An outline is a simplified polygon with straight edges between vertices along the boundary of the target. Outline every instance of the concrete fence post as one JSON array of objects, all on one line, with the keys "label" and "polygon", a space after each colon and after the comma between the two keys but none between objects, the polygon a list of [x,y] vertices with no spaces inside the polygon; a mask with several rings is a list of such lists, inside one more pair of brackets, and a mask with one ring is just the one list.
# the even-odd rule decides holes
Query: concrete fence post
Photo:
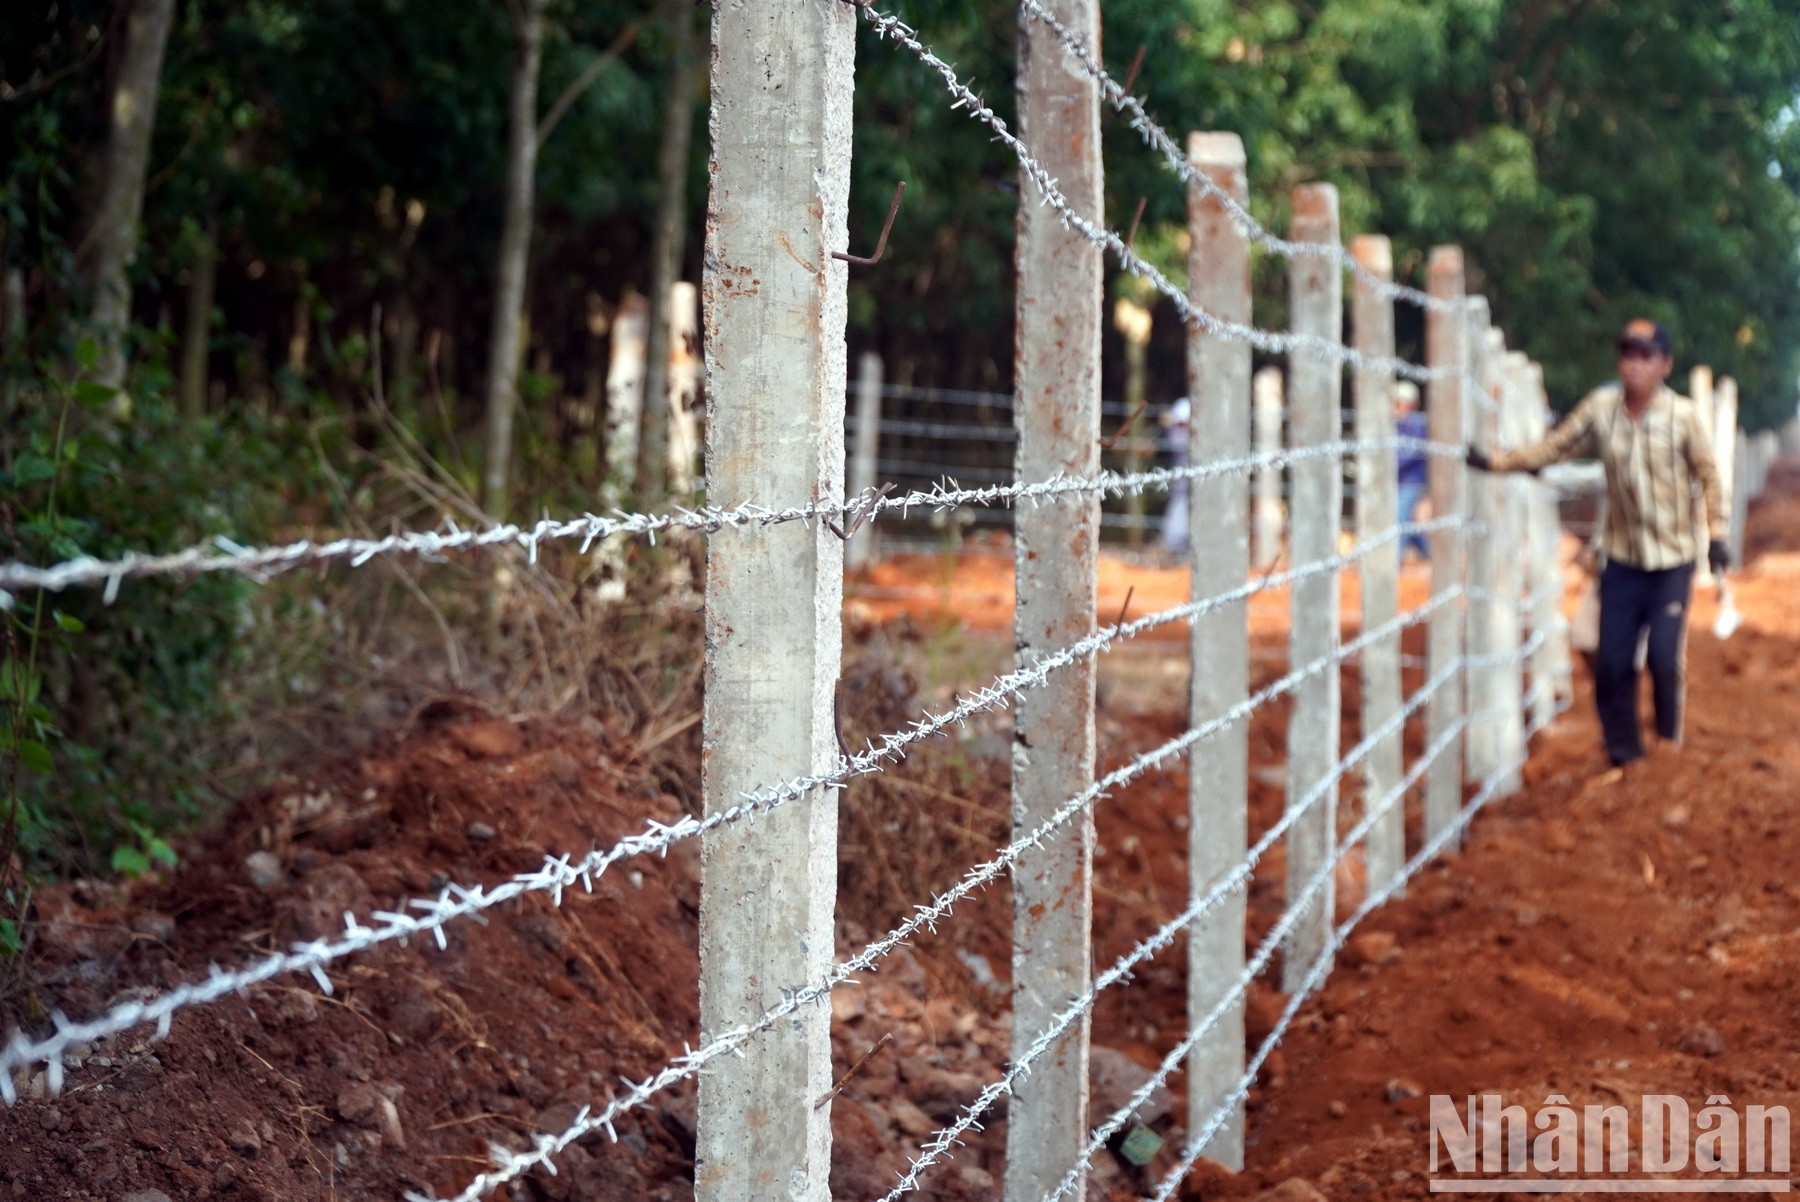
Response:
[{"label": "concrete fence post", "polygon": [[[1445,746],[1427,770],[1423,834],[1429,842],[1454,826],[1462,803],[1463,738],[1453,733],[1463,717],[1466,669],[1458,668],[1464,648],[1464,616],[1461,604],[1442,604],[1428,619],[1428,680],[1452,673],[1427,702],[1427,747]],[[1427,286],[1433,299],[1458,306],[1450,311],[1429,309],[1426,322],[1426,362],[1436,376],[1430,381],[1428,411],[1431,441],[1461,445],[1465,440],[1463,416],[1468,322],[1464,303],[1464,263],[1461,248],[1441,245],[1430,252]],[[1453,527],[1434,531],[1431,536],[1431,596],[1435,601],[1463,586],[1464,530]],[[1434,517],[1453,519],[1465,516],[1465,465],[1457,459],[1434,455],[1429,468],[1430,493]]]},{"label": "concrete fence post", "polygon": [[[1340,683],[1335,665],[1295,685],[1288,730],[1286,797],[1290,811],[1318,789],[1339,760]],[[1342,503],[1342,464],[1336,458],[1313,458],[1290,467],[1290,561],[1297,570],[1337,557]],[[1289,443],[1295,450],[1341,441],[1342,366],[1316,354],[1296,353],[1289,358]],[[1290,260],[1290,322],[1293,333],[1341,344],[1343,316],[1342,270],[1337,260],[1308,254]],[[1339,573],[1330,570],[1296,580],[1291,587],[1290,666],[1295,670],[1336,653],[1339,636]],[[1287,833],[1286,897],[1290,906],[1329,863],[1336,841],[1337,785],[1327,786]],[[1333,882],[1329,879],[1301,910],[1283,954],[1283,991],[1295,992],[1324,956],[1335,912]],[[1329,184],[1297,186],[1291,194],[1293,241],[1340,245],[1337,190]]]},{"label": "concrete fence post", "polygon": [[[1363,547],[1387,535],[1391,542],[1365,554],[1361,561],[1362,631],[1376,629],[1395,621],[1399,614],[1398,578],[1404,540],[1393,528],[1411,516],[1398,514],[1397,455],[1392,445],[1357,453],[1355,515],[1357,541]],[[1394,719],[1403,704],[1399,632],[1371,643],[1361,654],[1362,729],[1365,737]],[[1395,433],[1393,369],[1363,365],[1354,374],[1355,439],[1360,442],[1390,439]],[[1392,359],[1395,349],[1393,302],[1361,275],[1353,279],[1352,324],[1356,350],[1373,359]],[[1367,840],[1366,879],[1370,892],[1385,888],[1399,878],[1404,866],[1404,808],[1397,805],[1371,827]],[[1399,784],[1404,775],[1403,732],[1397,729],[1372,747],[1361,774],[1364,813]],[[1383,281],[1392,279],[1392,249],[1387,237],[1367,235],[1354,239],[1350,249],[1358,264]]]},{"label": "concrete fence post", "polygon": [[696,490],[695,465],[700,452],[698,412],[700,379],[698,289],[686,280],[671,284],[668,312],[670,323],[668,382],[668,448],[667,471],[671,497],[685,499]]},{"label": "concrete fence post", "polygon": [[[1575,701],[1575,664],[1570,648],[1570,618],[1562,613],[1562,501],[1557,489],[1545,484],[1539,491],[1539,503],[1543,508],[1544,542],[1553,550],[1549,568],[1557,575],[1557,595],[1545,603],[1553,617],[1551,669],[1557,683],[1557,700],[1565,705]],[[1544,388],[1544,365],[1535,361],[1532,365],[1532,438],[1539,439],[1549,432],[1555,417],[1550,410],[1550,389]]]},{"label": "concrete fence post", "polygon": [[1730,495],[1729,532],[1734,555],[1741,565],[1745,560],[1743,542],[1749,504],[1760,492],[1765,463],[1759,447],[1740,428],[1735,435],[1735,454],[1739,459],[1748,461],[1751,470],[1740,479]]},{"label": "concrete fence post", "polygon": [[[1695,365],[1689,372],[1689,396],[1697,407],[1702,429],[1711,432],[1715,430],[1716,408],[1715,381],[1713,369],[1705,365]],[[1710,562],[1703,554],[1694,572],[1694,585],[1698,588],[1712,587],[1714,583]],[[1697,520],[1704,524],[1703,499],[1695,498]]]},{"label": "concrete fence post", "polygon": [[[1200,898],[1244,859],[1248,843],[1248,724],[1240,720],[1193,747],[1190,769],[1189,808],[1190,896]],[[1194,466],[1243,458],[1250,445],[1251,353],[1247,345],[1189,329],[1189,366],[1192,419],[1189,458]],[[1242,587],[1249,572],[1248,488],[1244,476],[1235,473],[1191,482],[1188,502],[1200,521],[1190,522],[1191,595],[1197,600]],[[1247,236],[1218,202],[1195,185],[1189,188],[1189,294],[1197,306],[1223,319],[1248,324],[1251,317],[1250,249]],[[1196,617],[1191,623],[1190,727],[1214,720],[1244,702],[1248,689],[1248,603],[1240,602]],[[1189,1024],[1199,1023],[1235,984],[1245,965],[1245,892],[1234,891],[1189,931]],[[1189,1112],[1198,1124],[1234,1089],[1245,1065],[1243,1003],[1240,997],[1188,1057]],[[1240,138],[1234,133],[1194,133],[1189,138],[1189,156],[1195,167],[1240,203],[1247,204],[1246,159]],[[1242,1170],[1244,1150],[1243,1107],[1241,1101],[1203,1153],[1234,1170]]]},{"label": "concrete fence post", "polygon": [[[1531,703],[1529,708],[1532,727],[1539,730],[1550,722],[1559,698],[1567,695],[1557,655],[1567,656],[1567,643],[1561,616],[1562,573],[1560,559],[1560,525],[1554,489],[1549,485],[1530,478],[1523,481],[1526,491],[1526,557],[1528,572],[1525,586],[1532,598],[1529,626],[1532,636],[1542,636],[1530,656]],[[1542,399],[1542,367],[1528,360],[1524,366],[1519,402],[1521,441],[1528,444],[1543,438],[1548,428],[1548,410]]]},{"label": "concrete fence post", "polygon": [[[853,441],[847,496],[854,497],[866,494],[876,486],[883,375],[883,364],[879,354],[865,351],[859,358],[855,390]],[[847,548],[848,566],[854,569],[864,566],[874,558],[876,543],[875,523],[870,521],[852,535]]]},{"label": "concrete fence post", "polygon": [[[1264,570],[1279,557],[1282,545],[1284,518],[1282,496],[1282,469],[1271,464],[1257,467],[1254,474],[1253,567]],[[1284,381],[1280,367],[1268,366],[1256,371],[1253,380],[1253,436],[1255,454],[1267,456],[1279,452],[1283,439]]]},{"label": "concrete fence post", "polygon": [[[1534,616],[1527,606],[1528,490],[1532,482],[1528,476],[1514,474],[1499,478],[1496,579],[1497,653],[1504,657],[1498,668],[1496,692],[1501,715],[1496,725],[1497,752],[1503,777],[1497,795],[1506,796],[1517,791],[1521,783],[1520,766],[1526,751],[1524,674],[1527,666],[1521,655],[1525,628]],[[1529,383],[1529,359],[1520,351],[1507,351],[1496,354],[1499,370],[1499,428],[1502,445],[1516,446],[1525,443],[1523,415]],[[1492,340],[1500,342],[1500,332],[1495,330]]]},{"label": "concrete fence post", "polygon": [[[1493,657],[1498,653],[1502,603],[1496,588],[1501,535],[1499,524],[1501,477],[1478,471],[1467,479],[1467,513],[1471,526],[1466,547],[1468,606],[1467,644],[1472,662],[1468,669],[1467,779],[1485,783],[1499,764],[1498,724],[1494,716],[1499,706],[1501,666]],[[1484,297],[1471,297],[1466,312],[1467,348],[1472,396],[1466,397],[1465,423],[1471,431],[1470,444],[1490,453],[1499,446],[1497,370],[1499,356],[1489,336],[1492,328],[1488,303]]]},{"label": "concrete fence post", "polygon": [[622,505],[636,487],[636,452],[643,400],[649,310],[645,298],[634,291],[623,295],[613,323],[605,386],[606,402],[604,433],[605,479],[601,503],[609,507]]},{"label": "concrete fence post", "polygon": [[[1020,480],[1096,475],[1099,469],[1101,354],[1104,290],[1102,253],[1038,200],[1036,185],[1021,173],[1017,241],[1015,471]],[[1073,825],[1013,868],[1012,1051],[1016,1059],[1069,1003],[1090,987],[1093,824],[1088,810]],[[1015,658],[1021,668],[1093,631],[1096,619],[1099,500],[1087,497],[1015,510]],[[1098,84],[1080,68],[1042,23],[1020,17],[1016,91],[1021,139],[1058,183],[1075,212],[1098,224],[1104,220]],[[1046,687],[1026,691],[1015,708],[1011,816],[1015,834],[1031,830],[1094,780],[1095,667],[1090,658],[1053,673]],[[1087,1138],[1089,1016],[1084,1015],[1021,1080],[1009,1104],[1005,1198],[1010,1202],[1037,1202],[1076,1165]],[[1098,0],[1047,0],[1047,8],[1088,46],[1100,46]]]},{"label": "concrete fence post", "polygon": [[[707,373],[706,474],[713,498],[793,507],[843,495],[847,267],[830,256],[846,247],[856,13],[838,0],[796,0],[789,4],[716,6],[712,32],[711,174],[704,275]],[[744,792],[801,773],[829,773],[839,761],[832,706],[841,653],[842,543],[820,522],[719,530],[706,555],[703,798],[708,815],[741,802]],[[700,919],[700,1028],[709,1035],[751,1021],[793,989],[821,978],[834,957],[838,793],[818,788],[760,817],[751,829],[725,824],[703,838]],[[700,1202],[825,1202],[830,1196],[830,1105],[815,1106],[831,1085],[830,1008],[810,1005],[713,1066],[699,1081],[695,1197]]]},{"label": "concrete fence post", "polygon": [[[1712,449],[1720,476],[1721,494],[1727,508],[1728,522],[1732,511],[1738,479],[1744,470],[1737,456],[1738,406],[1738,387],[1734,378],[1728,376],[1718,379],[1715,388],[1713,423],[1710,428],[1712,433]],[[1727,533],[1734,562],[1740,562],[1741,551],[1732,528]]]},{"label": "concrete fence post", "polygon": [[[604,477],[598,492],[598,512],[605,513],[628,506],[637,484],[637,449],[645,385],[648,324],[647,301],[638,292],[626,292],[622,298],[612,326],[605,386],[605,411],[602,454]],[[599,544],[596,597],[603,602],[617,602],[626,598],[626,541],[612,539]]]}]

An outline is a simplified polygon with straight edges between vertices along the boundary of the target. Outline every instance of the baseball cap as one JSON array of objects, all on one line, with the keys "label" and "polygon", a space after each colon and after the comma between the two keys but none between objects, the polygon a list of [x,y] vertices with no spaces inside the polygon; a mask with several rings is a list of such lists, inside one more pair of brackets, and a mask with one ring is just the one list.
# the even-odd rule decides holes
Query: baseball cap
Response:
[{"label": "baseball cap", "polygon": [[1615,341],[1616,350],[1623,352],[1632,349],[1643,350],[1662,355],[1670,355],[1672,344],[1668,331],[1659,323],[1648,319],[1640,318],[1628,322]]}]

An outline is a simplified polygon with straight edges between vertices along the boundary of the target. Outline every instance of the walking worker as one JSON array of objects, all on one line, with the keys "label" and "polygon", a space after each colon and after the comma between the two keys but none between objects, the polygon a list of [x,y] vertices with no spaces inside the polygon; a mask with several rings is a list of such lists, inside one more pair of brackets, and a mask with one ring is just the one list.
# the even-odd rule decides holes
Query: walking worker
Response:
[{"label": "walking worker", "polygon": [[[1639,318],[1628,323],[1617,340],[1620,380],[1597,388],[1543,440],[1531,446],[1495,451],[1490,457],[1471,447],[1466,462],[1476,470],[1535,472],[1550,464],[1582,455],[1597,455],[1604,468],[1607,497],[1599,603],[1599,638],[1594,660],[1596,703],[1608,754],[1616,767],[1644,756],[1637,711],[1638,677],[1635,655],[1641,634],[1648,630],[1648,656],[1658,737],[1679,744],[1683,721],[1686,621],[1693,575],[1703,545],[1713,571],[1723,573],[1729,562],[1721,484],[1707,431],[1695,403],[1666,386],[1673,366],[1669,334],[1659,323]],[[1695,492],[1703,498],[1704,530],[1696,529]]]},{"label": "walking worker", "polygon": [[[1429,441],[1428,422],[1419,409],[1419,389],[1411,381],[1400,381],[1396,386],[1394,409],[1396,435],[1401,439],[1416,440],[1416,443],[1400,446],[1397,451],[1397,518],[1402,524],[1416,522],[1419,504],[1429,493],[1429,458],[1424,445]],[[1402,558],[1408,548],[1415,550],[1421,560],[1429,560],[1429,546],[1422,532],[1413,529],[1404,535],[1401,547]]]}]

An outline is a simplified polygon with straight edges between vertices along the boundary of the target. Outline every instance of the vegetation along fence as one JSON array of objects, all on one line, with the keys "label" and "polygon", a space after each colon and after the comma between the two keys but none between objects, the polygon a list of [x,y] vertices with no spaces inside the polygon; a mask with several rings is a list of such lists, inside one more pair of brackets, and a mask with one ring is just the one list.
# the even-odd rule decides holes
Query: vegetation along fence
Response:
[{"label": "vegetation along fence", "polygon": [[[70,1046],[149,1023],[165,1034],[181,1012],[283,974],[308,972],[329,992],[325,965],[389,941],[427,937],[530,892],[560,898],[625,861],[702,839],[700,1038],[690,1050],[525,1146],[503,1150],[455,1196],[469,1202],[529,1172],[683,1080],[699,1079],[696,1197],[713,1200],[828,1196],[832,996],[983,887],[1010,877],[1015,909],[1010,1064],[921,1145],[887,1199],[913,1191],[1004,1100],[1009,1121],[1005,1197],[1016,1202],[1082,1197],[1090,1162],[1163,1084],[1186,1074],[1187,1139],[1152,1193],[1166,1200],[1200,1156],[1242,1164],[1245,1098],[1257,1073],[1357,922],[1458,841],[1483,804],[1516,788],[1528,741],[1570,697],[1560,529],[1550,488],[1526,477],[1469,477],[1463,451],[1535,439],[1549,421],[1541,371],[1491,326],[1485,301],[1465,294],[1462,252],[1438,247],[1423,290],[1395,282],[1387,239],[1363,235],[1344,248],[1333,187],[1295,187],[1286,238],[1250,217],[1243,146],[1233,133],[1194,133],[1184,150],[1099,63],[1096,0],[1021,0],[1018,129],[1008,126],[908,25],[870,5],[801,0],[718,6],[714,19],[711,191],[702,322],[706,363],[705,506],[269,547],[204,546],[173,554],[0,567],[0,589],[105,588],[153,573],[270,572],[306,563],[577,539],[584,546],[684,529],[707,535],[704,814],[561,855],[496,886],[468,882],[345,921],[344,931],[89,1017],[14,1036],[0,1055],[0,1090],[12,1096],[16,1071],[41,1064],[54,1091]],[[1020,179],[1013,474],[1005,478],[886,490],[873,439],[860,452],[859,486],[845,493],[846,304],[848,221],[856,21],[940,77],[953,102],[1017,157]],[[834,722],[845,548],[875,518],[1011,507],[1017,572],[1014,667],[857,750],[840,750]],[[833,961],[838,791],[978,713],[1014,710],[1011,841],[854,955]],[[1102,471],[1101,349],[1104,255],[1172,301],[1187,324],[1193,436],[1185,466]],[[1190,765],[1190,904],[1098,972],[1090,943],[1094,808],[1144,774],[1185,757]],[[1126,621],[1096,625],[1101,499],[1159,492],[1180,481],[1191,509],[1191,601]],[[1188,1028],[1140,1090],[1110,1114],[1089,1113],[1088,1032],[1097,999],[1183,939],[1189,955]],[[1095,757],[1095,660],[1110,646],[1186,622],[1192,666],[1189,723],[1179,735],[1102,773]],[[1188,286],[1179,288],[1101,220],[1101,102],[1126,118],[1189,190]],[[1249,716],[1279,697],[1290,700],[1284,815],[1252,843],[1248,826]],[[1254,596],[1282,588],[1292,597],[1288,671],[1252,691],[1246,607]],[[1770,449],[1743,442],[1728,385],[1712,406],[1737,513],[1760,486]],[[1276,842],[1286,841],[1286,911],[1253,951],[1246,952],[1246,886]],[[1253,478],[1289,476],[1289,552],[1284,566],[1251,547]],[[1290,262],[1288,329],[1259,328],[1251,315],[1250,256],[1258,251]],[[1286,443],[1277,445],[1253,413],[1253,351],[1285,358]],[[1396,452],[1406,447],[1429,454],[1432,518],[1417,524],[1396,513]],[[1278,962],[1286,1007],[1259,1048],[1245,1054],[1245,992]],[[1431,539],[1429,597],[1401,610],[1400,539],[1417,530]],[[1425,386],[1431,437],[1415,443],[1394,436],[1393,393],[1400,378]],[[1337,863],[1359,847],[1369,867],[1366,900],[1336,922]],[[1361,659],[1360,738],[1340,745],[1340,668]],[[1425,310],[1424,363],[1395,356],[1395,305]],[[1401,632],[1427,627],[1424,685],[1403,695]],[[1355,637],[1341,635],[1340,576],[1361,576]],[[1403,802],[1423,796],[1422,840],[1408,853]],[[1353,540],[1340,539],[1346,464],[1354,475]],[[1422,714],[1425,749],[1407,763],[1402,728]]]}]

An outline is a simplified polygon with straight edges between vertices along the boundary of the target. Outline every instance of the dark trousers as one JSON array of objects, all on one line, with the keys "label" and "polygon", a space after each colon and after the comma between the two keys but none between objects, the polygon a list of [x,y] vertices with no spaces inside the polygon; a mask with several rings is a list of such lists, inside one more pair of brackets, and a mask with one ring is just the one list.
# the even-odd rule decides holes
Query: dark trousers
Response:
[{"label": "dark trousers", "polygon": [[1610,561],[1601,576],[1599,636],[1594,668],[1597,707],[1607,750],[1615,765],[1642,759],[1644,752],[1637,709],[1638,681],[1635,654],[1643,630],[1648,630],[1647,664],[1652,684],[1657,733],[1664,740],[1677,742],[1681,738],[1685,684],[1685,646],[1686,622],[1694,565],[1649,571]]}]

